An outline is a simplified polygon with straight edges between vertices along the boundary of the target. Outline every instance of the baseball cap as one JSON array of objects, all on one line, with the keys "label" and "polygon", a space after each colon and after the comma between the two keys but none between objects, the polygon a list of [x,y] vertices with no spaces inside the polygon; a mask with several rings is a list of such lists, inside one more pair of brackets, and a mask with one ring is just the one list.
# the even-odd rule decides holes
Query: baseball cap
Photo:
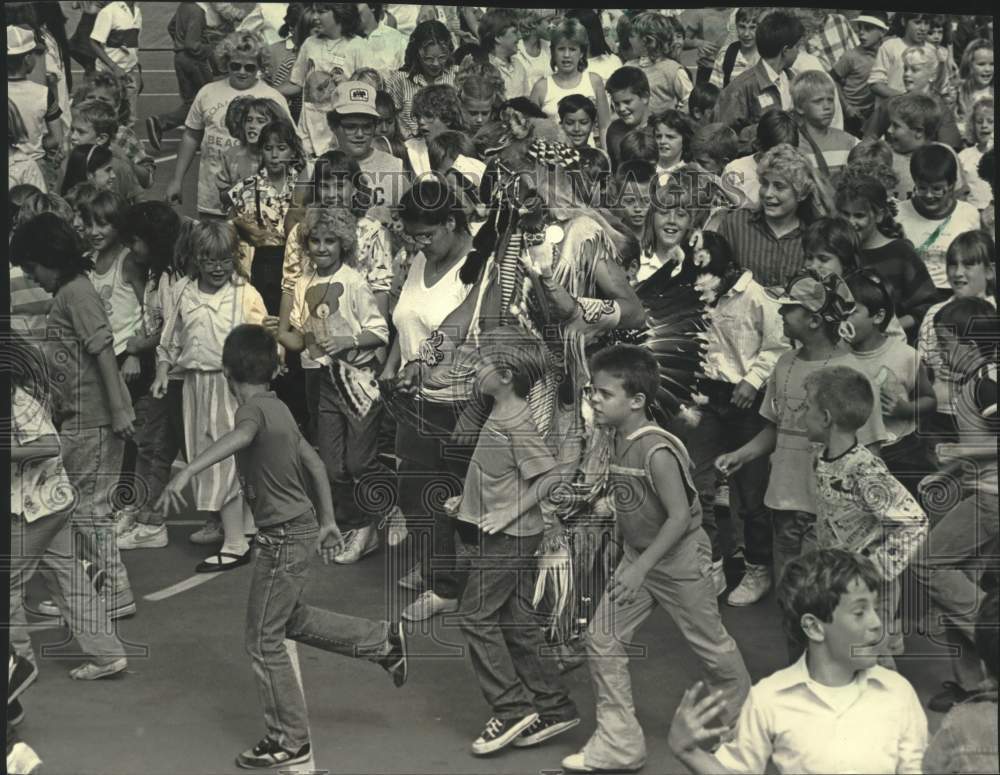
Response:
[{"label": "baseball cap", "polygon": [[9,24],[6,28],[7,50],[7,56],[24,54],[32,51],[41,50],[42,46],[38,43],[32,30],[28,28]]},{"label": "baseball cap", "polygon": [[351,115],[364,115],[379,118],[379,114],[376,108],[376,90],[368,83],[361,81],[344,81],[337,86],[334,93],[332,111],[342,116]]},{"label": "baseball cap", "polygon": [[854,309],[855,301],[846,283],[836,273],[823,277],[813,270],[805,269],[794,276],[788,283],[783,292],[777,293],[768,290],[769,295],[780,305],[801,306],[812,313],[819,314],[828,322],[836,323],[847,319]]},{"label": "baseball cap", "polygon": [[868,11],[863,12],[853,20],[857,23],[863,23],[887,31],[888,27],[887,17],[885,12],[880,10]]}]

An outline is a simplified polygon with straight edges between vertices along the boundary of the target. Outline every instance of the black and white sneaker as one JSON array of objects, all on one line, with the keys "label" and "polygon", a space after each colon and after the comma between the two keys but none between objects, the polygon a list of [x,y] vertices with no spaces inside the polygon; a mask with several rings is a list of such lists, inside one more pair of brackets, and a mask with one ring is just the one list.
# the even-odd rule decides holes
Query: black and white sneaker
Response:
[{"label": "black and white sneaker", "polygon": [[146,118],[147,138],[154,149],[158,151],[162,149],[162,136],[163,130],[161,124],[156,116],[150,116]]},{"label": "black and white sneaker", "polygon": [[484,755],[492,753],[501,749],[509,744],[538,719],[538,713],[530,713],[522,718],[505,720],[491,717],[480,736],[472,743],[471,750],[474,755]]},{"label": "black and white sneaker", "polygon": [[282,748],[274,739],[264,738],[251,749],[243,752],[236,758],[236,762],[239,767],[247,769],[272,769],[280,766],[298,764],[308,761],[311,756],[311,747],[308,742],[295,753]]},{"label": "black and white sneaker", "polygon": [[401,687],[406,682],[408,674],[407,649],[405,631],[401,623],[394,623],[389,625],[388,641],[390,646],[390,652],[383,657],[378,662],[391,676],[396,687]]},{"label": "black and white sneaker", "polygon": [[580,723],[580,718],[575,718],[567,720],[546,719],[539,717],[536,721],[523,731],[511,744],[515,747],[528,747],[536,745],[576,726]]},{"label": "black and white sneaker", "polygon": [[8,705],[12,702],[32,684],[38,676],[38,669],[35,662],[19,655],[10,656],[8,688]]}]

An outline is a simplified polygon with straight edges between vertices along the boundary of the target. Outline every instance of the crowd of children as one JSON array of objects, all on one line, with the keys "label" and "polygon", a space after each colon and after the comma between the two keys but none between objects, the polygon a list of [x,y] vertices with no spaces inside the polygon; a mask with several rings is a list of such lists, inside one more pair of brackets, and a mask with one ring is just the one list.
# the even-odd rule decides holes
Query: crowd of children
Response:
[{"label": "crowd of children", "polygon": [[[656,605],[665,609],[700,662],[704,679],[683,694],[668,735],[672,752],[693,772],[912,772],[997,772],[997,480],[993,17],[756,7],[611,11],[328,3],[179,3],[169,28],[181,106],[156,116],[141,110],[143,12],[133,0],[86,3],[72,41],[55,2],[6,3],[11,330],[3,344],[11,375],[11,637],[8,730],[23,718],[20,697],[39,671],[25,615],[63,617],[84,659],[69,675],[84,681],[122,674],[129,663],[113,622],[141,613],[129,584],[141,551],[167,547],[169,514],[186,506],[209,516],[189,540],[213,548],[195,571],[221,574],[252,563],[245,643],[264,708],[266,737],[236,757],[245,769],[306,763],[312,755],[304,700],[284,639],[378,663],[400,687],[408,676],[406,623],[454,612],[490,715],[471,753],[537,745],[580,724],[580,713],[545,646],[543,579],[567,572],[566,482],[610,505],[616,539],[609,578],[583,633],[596,704],[596,730],[562,765],[566,771],[639,770],[648,758],[629,676],[627,644]],[[352,617],[303,603],[311,555],[348,565],[423,530],[410,573],[392,582],[421,593],[396,622]],[[702,318],[693,406],[667,413],[657,338],[641,335],[652,288],[693,288]],[[719,606],[754,606],[775,588],[790,665],[754,683]],[[915,620],[953,648],[953,674],[927,704],[946,716],[934,737],[906,671],[903,635]],[[163,135],[180,129],[176,168],[160,201],[152,196]],[[38,759],[8,731],[8,771],[31,772]],[[530,321],[563,313],[557,348]],[[25,601],[26,582],[39,570],[52,600]],[[197,199],[184,202],[185,177],[197,162]],[[724,569],[741,557],[746,573],[730,588]]]}]

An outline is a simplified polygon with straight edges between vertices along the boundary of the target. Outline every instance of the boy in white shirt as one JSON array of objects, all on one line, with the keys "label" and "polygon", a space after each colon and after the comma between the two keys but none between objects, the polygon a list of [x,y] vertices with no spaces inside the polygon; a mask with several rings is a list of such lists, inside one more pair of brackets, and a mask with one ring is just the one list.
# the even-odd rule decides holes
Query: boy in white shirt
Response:
[{"label": "boy in white shirt", "polygon": [[142,88],[141,70],[138,58],[139,38],[142,26],[142,13],[135,0],[121,0],[107,4],[98,12],[90,37],[99,68],[109,70],[123,86],[130,106],[130,120],[134,121],[137,116],[137,97]]}]

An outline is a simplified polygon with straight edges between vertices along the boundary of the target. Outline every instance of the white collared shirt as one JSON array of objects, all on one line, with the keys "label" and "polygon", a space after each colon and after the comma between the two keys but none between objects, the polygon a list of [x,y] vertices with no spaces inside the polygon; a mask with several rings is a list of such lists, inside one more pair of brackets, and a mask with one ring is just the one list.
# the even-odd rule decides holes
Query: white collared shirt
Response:
[{"label": "white collared shirt", "polygon": [[781,73],[776,73],[766,61],[761,59],[765,71],[771,83],[778,89],[781,100],[781,106],[782,110],[792,110],[793,104],[788,76],[783,70]]},{"label": "white collared shirt", "polygon": [[809,675],[805,653],[795,664],[774,673],[753,686],[742,708],[733,739],[714,754],[722,766],[733,773],[763,773],[770,758],[779,773],[922,773],[922,757],[928,741],[927,720],[917,695],[910,683],[898,673],[879,666],[861,671],[855,676],[856,696],[839,701],[841,695],[854,692],[842,692],[818,685]]}]

